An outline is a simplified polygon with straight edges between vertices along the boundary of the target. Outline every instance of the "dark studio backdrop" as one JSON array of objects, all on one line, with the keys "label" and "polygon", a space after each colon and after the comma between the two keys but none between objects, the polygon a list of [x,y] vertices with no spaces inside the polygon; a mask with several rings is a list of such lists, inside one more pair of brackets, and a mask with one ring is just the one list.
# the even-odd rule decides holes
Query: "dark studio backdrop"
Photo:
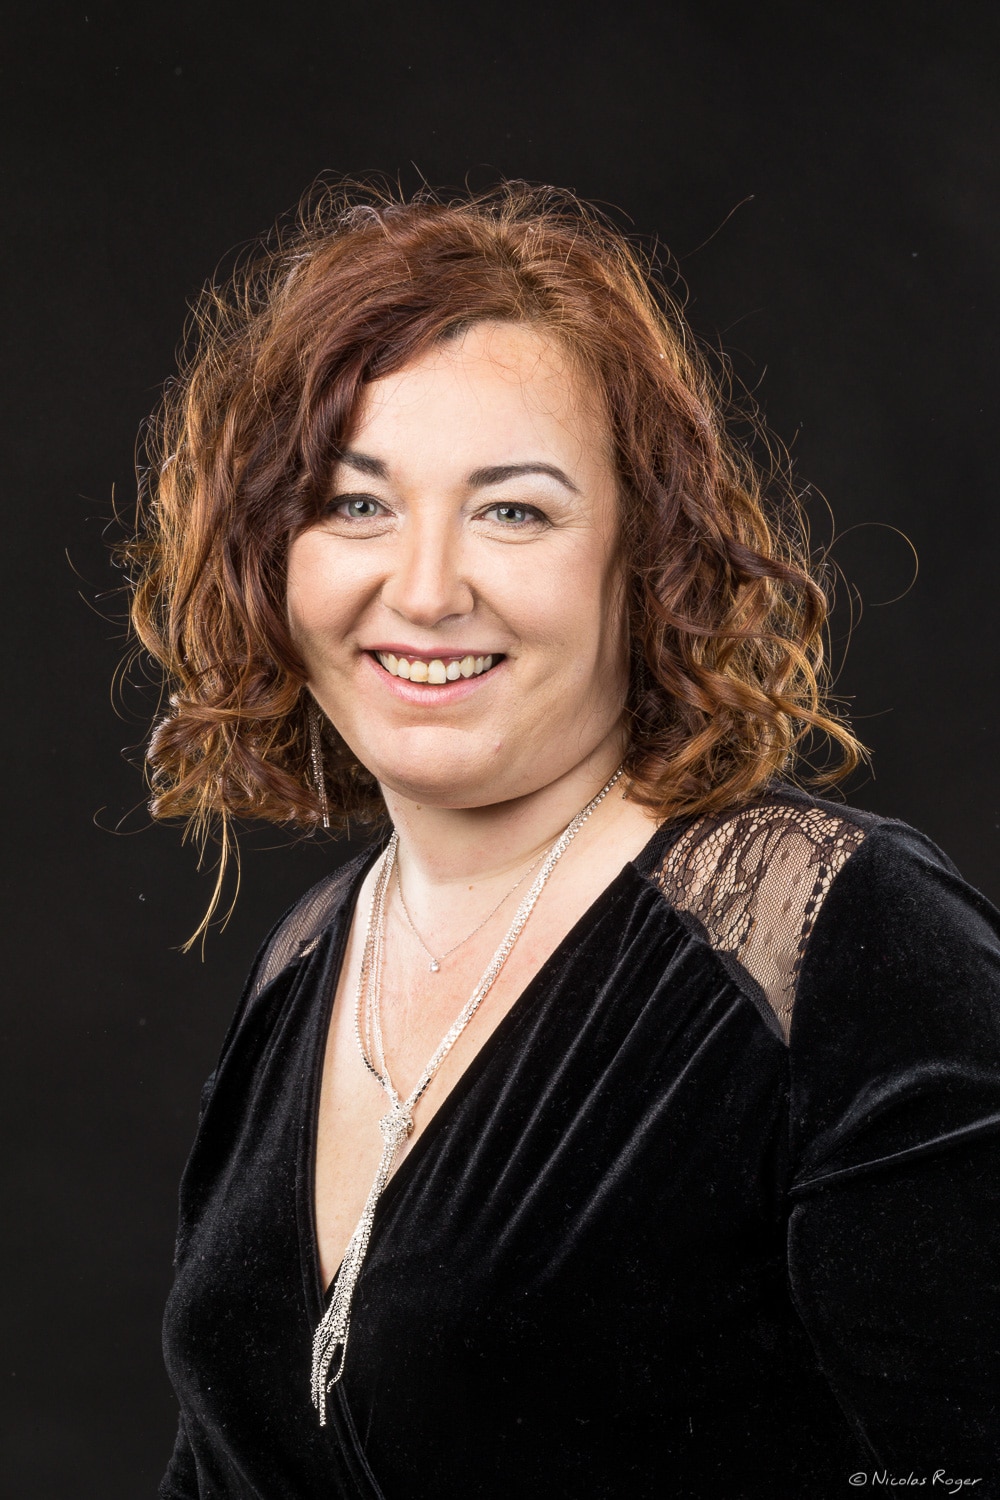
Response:
[{"label": "dark studio backdrop", "polygon": [[[833,625],[839,684],[874,755],[874,775],[854,778],[852,800],[923,827],[994,900],[1000,899],[1000,798],[996,778],[1000,525],[994,470],[1000,219],[996,7],[984,4],[664,0],[649,5],[409,5],[362,0],[283,5],[82,3],[5,7],[0,102],[3,162],[3,670],[7,880],[3,1044],[4,1427],[0,1491],[5,1500],[127,1500],[153,1494],[172,1441],[175,1408],[160,1364],[158,1322],[170,1276],[176,1185],[194,1126],[197,1102],[254,949],[268,925],[344,851],[259,830],[246,839],[242,896],[226,932],[209,937],[204,959],[178,953],[211,889],[175,828],[148,828],[141,777],[120,752],[142,741],[145,700],[133,693],[113,708],[110,682],[123,653],[122,604],[104,547],[112,503],[132,508],[134,435],[172,367],[187,303],[223,255],[267,228],[321,171],[483,187],[502,174],[570,186],[615,208],[677,255],[697,333],[725,349],[794,454],[799,478],[827,496],[841,534],[833,554],[848,576]],[[810,507],[818,543],[831,537],[820,500]]]}]

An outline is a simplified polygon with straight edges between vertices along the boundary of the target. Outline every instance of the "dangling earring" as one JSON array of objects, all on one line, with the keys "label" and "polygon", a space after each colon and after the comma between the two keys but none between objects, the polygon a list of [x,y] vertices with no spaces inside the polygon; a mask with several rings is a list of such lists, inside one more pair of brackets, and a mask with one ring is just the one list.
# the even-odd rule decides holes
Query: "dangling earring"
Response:
[{"label": "dangling earring", "polygon": [[331,826],[328,800],[326,790],[326,781],[323,760],[322,735],[319,712],[314,702],[310,700],[308,710],[310,753],[314,786],[320,807],[322,826],[327,830]]}]

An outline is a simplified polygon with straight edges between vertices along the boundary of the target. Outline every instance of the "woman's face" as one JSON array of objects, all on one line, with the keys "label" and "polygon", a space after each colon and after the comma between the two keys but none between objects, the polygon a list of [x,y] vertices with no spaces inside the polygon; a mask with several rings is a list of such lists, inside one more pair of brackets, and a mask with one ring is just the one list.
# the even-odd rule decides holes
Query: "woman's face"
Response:
[{"label": "woman's face", "polygon": [[442,807],[482,806],[528,794],[556,781],[589,757],[613,768],[622,743],[621,719],[627,684],[627,642],[616,561],[617,493],[607,423],[597,397],[560,344],[525,324],[482,322],[369,387],[322,518],[294,539],[289,554],[287,610],[315,698],[360,761],[389,789],[410,799]]}]

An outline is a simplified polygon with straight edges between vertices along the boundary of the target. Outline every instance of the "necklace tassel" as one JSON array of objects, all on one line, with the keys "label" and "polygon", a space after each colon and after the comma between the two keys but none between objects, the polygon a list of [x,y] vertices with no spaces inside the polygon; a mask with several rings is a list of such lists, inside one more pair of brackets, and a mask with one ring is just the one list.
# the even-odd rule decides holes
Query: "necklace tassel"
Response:
[{"label": "necklace tassel", "polygon": [[[319,1426],[326,1426],[326,1397],[343,1374],[350,1324],[350,1315],[355,1287],[367,1252],[376,1205],[389,1177],[400,1146],[413,1129],[413,1118],[397,1100],[379,1123],[383,1138],[383,1149],[376,1175],[357,1226],[352,1235],[337,1275],[331,1300],[314,1334],[312,1368],[312,1400],[319,1413]],[[334,1374],[329,1373],[336,1356],[337,1360]]]},{"label": "necklace tassel", "polygon": [[[417,1084],[405,1100],[401,1100],[386,1068],[381,1025],[381,984],[387,891],[396,861],[398,834],[392,833],[376,883],[363,952],[355,1006],[355,1035],[362,1061],[383,1088],[392,1105],[379,1122],[383,1143],[381,1158],[362,1214],[347,1246],[330,1301],[314,1334],[311,1377],[312,1401],[318,1412],[320,1426],[326,1426],[327,1396],[343,1375],[353,1297],[368,1249],[377,1204],[392,1171],[398,1150],[413,1128],[412,1113],[442,1063],[492,987],[555,867],[579,830],[623,775],[621,766],[594,799],[578,813],[545,855],[541,870],[520,905],[510,928],[470,997],[428,1063]],[[431,972],[440,969],[439,961],[431,954]]]}]

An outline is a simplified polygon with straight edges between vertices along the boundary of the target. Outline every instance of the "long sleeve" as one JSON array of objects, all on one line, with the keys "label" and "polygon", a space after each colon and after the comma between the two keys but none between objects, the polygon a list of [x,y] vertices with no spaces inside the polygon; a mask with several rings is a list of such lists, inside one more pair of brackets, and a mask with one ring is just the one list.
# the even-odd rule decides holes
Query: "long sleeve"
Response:
[{"label": "long sleeve", "polygon": [[898,825],[882,824],[842,869],[820,913],[803,964],[791,1035],[791,1142],[794,1171],[790,1196],[788,1263],[792,1296],[836,1396],[872,1455],[872,1470],[932,1483],[934,1474],[979,1481],[971,1489],[980,1498],[1000,1493],[1000,915],[926,838]]},{"label": "long sleeve", "polygon": [[181,1418],[179,1422],[175,1444],[169,1465],[158,1489],[158,1500],[200,1500],[195,1459]]}]

